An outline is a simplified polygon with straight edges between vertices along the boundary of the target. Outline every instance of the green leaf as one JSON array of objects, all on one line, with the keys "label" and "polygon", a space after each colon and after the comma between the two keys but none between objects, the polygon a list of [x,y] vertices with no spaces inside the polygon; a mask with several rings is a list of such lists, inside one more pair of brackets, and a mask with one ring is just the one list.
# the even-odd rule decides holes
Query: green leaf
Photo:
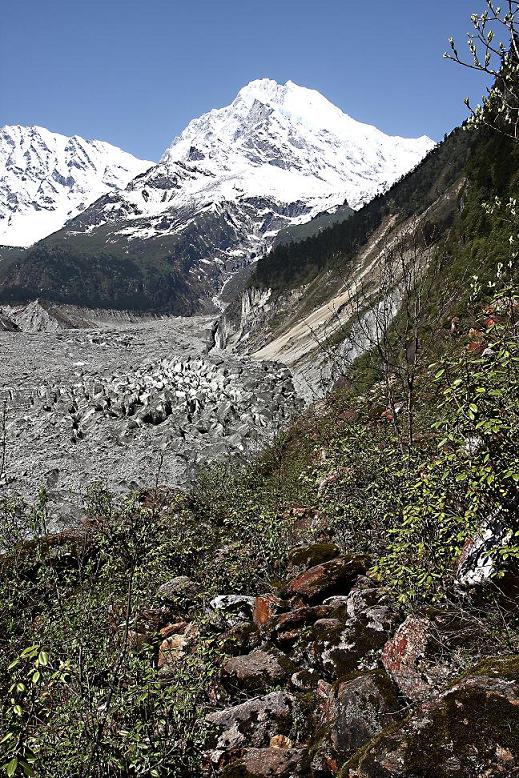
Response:
[{"label": "green leaf", "polygon": [[12,778],[14,775],[17,769],[18,763],[18,759],[14,756],[10,761],[5,767],[5,771],[8,777],[8,778]]},{"label": "green leaf", "polygon": [[49,661],[49,658],[47,652],[41,650],[38,656],[38,663],[43,666],[47,666]]}]

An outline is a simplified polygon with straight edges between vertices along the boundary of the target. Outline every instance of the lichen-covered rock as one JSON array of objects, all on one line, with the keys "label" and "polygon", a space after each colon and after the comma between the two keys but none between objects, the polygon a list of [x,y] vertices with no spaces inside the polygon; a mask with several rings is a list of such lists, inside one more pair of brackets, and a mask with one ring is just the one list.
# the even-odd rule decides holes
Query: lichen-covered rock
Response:
[{"label": "lichen-covered rock", "polygon": [[222,670],[222,678],[226,686],[249,690],[261,690],[285,680],[294,672],[295,668],[287,657],[273,648],[268,651],[262,650],[255,650],[246,655],[233,657],[224,662]]},{"label": "lichen-covered rock", "polygon": [[330,716],[330,736],[337,758],[342,761],[350,756],[359,748],[389,725],[397,721],[402,707],[398,701],[395,689],[390,679],[384,671],[380,670],[359,676],[351,681],[340,683],[335,691]]},{"label": "lichen-covered rock", "polygon": [[327,675],[335,680],[339,680],[356,671],[376,669],[379,665],[381,650],[392,633],[398,616],[388,604],[381,590],[373,587],[366,588],[364,582],[370,579],[362,579],[361,583],[356,585],[347,597],[334,597],[326,599],[323,607],[335,608],[335,619],[319,619],[314,623],[312,652],[315,662]]},{"label": "lichen-covered rock", "polygon": [[350,590],[355,579],[360,575],[366,572],[367,562],[366,557],[356,557],[342,556],[310,568],[294,578],[287,585],[283,594],[289,597],[298,597],[308,602],[314,602],[335,594],[347,594]]},{"label": "lichen-covered rock", "polygon": [[253,748],[245,749],[240,759],[227,766],[221,774],[223,778],[302,778],[309,775],[306,760],[305,750],[301,748],[281,748],[271,747],[269,748]]},{"label": "lichen-covered rock", "polygon": [[161,585],[157,591],[157,598],[173,606],[185,611],[193,607],[196,598],[200,587],[186,576],[177,576],[167,581]]},{"label": "lichen-covered rock", "polygon": [[218,751],[228,750],[250,746],[261,748],[268,746],[272,737],[279,734],[288,736],[292,723],[292,713],[294,705],[293,696],[281,691],[270,693],[264,696],[253,698],[233,707],[212,713],[206,716],[207,723],[216,729],[214,748]]},{"label": "lichen-covered rock", "polygon": [[404,695],[414,702],[420,702],[437,693],[446,683],[453,672],[447,662],[441,660],[437,651],[438,645],[433,624],[429,618],[419,615],[410,615],[399,627],[393,637],[388,640],[382,651],[382,664]]},{"label": "lichen-covered rock", "polygon": [[317,565],[325,563],[332,560],[340,555],[340,549],[336,544],[329,542],[322,542],[296,547],[289,552],[288,561],[289,576],[294,577],[304,571]]},{"label": "lichen-covered rock", "polygon": [[484,662],[437,698],[420,706],[400,726],[388,728],[352,757],[343,767],[340,774],[341,778],[407,778],[413,775],[428,778],[511,778],[518,775],[519,755],[519,656]]},{"label": "lichen-covered rock", "polygon": [[213,623],[224,629],[232,627],[244,622],[251,622],[256,598],[251,596],[236,594],[231,594],[227,595],[219,595],[211,600],[209,604],[210,612],[213,618]]},{"label": "lichen-covered rock", "polygon": [[260,631],[256,625],[250,622],[241,622],[229,628],[221,635],[220,648],[225,655],[238,656],[259,647],[261,640],[261,636]]}]

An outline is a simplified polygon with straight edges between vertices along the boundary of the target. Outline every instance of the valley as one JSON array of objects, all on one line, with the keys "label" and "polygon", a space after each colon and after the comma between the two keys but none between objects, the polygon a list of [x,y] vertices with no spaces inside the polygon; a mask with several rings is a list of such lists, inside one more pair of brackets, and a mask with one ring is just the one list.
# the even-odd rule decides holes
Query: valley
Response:
[{"label": "valley", "polygon": [[141,489],[157,481],[172,486],[189,486],[198,470],[231,457],[248,458],[266,445],[281,428],[287,426],[303,407],[286,367],[272,362],[258,362],[210,349],[213,319],[206,317],[118,320],[117,315],[99,312],[101,321],[90,320],[90,326],[79,329],[54,329],[57,319],[41,313],[37,322],[34,304],[31,318],[25,317],[26,327],[39,323],[43,331],[0,331],[1,370],[0,375],[0,401],[5,400],[6,418],[6,451],[2,495],[17,493],[31,501],[42,487],[47,491],[52,515],[74,522],[83,516],[82,501],[92,484],[102,481],[104,487],[119,494]]}]

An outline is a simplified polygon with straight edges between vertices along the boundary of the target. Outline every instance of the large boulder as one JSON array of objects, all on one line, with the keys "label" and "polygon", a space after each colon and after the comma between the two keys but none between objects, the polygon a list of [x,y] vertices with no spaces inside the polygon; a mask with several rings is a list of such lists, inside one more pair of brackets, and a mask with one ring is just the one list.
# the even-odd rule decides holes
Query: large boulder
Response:
[{"label": "large boulder", "polygon": [[350,681],[341,683],[337,687],[330,710],[330,737],[336,756],[341,762],[350,756],[373,737],[391,724],[397,721],[402,707],[398,702],[395,687],[383,669],[359,676]]},{"label": "large boulder", "polygon": [[367,558],[361,557],[341,556],[310,568],[294,578],[286,585],[284,592],[285,596],[299,598],[306,602],[313,603],[335,594],[347,594],[358,576],[366,572],[367,566]]},{"label": "large boulder", "polygon": [[376,669],[380,663],[380,653],[388,638],[392,633],[399,616],[389,604],[382,590],[378,588],[368,579],[362,577],[355,585],[346,597],[333,597],[325,600],[322,607],[335,609],[334,617],[315,620],[312,631],[312,654],[314,663],[329,677],[335,680],[341,680],[355,672]]},{"label": "large boulder", "polygon": [[286,680],[294,672],[295,668],[288,658],[283,654],[275,649],[255,650],[246,655],[228,658],[224,663],[222,670],[222,678],[227,688],[237,688],[247,690],[262,690]]},{"label": "large boulder", "polygon": [[381,657],[383,666],[399,688],[403,695],[413,702],[420,702],[438,693],[446,684],[455,671],[445,658],[440,657],[438,649],[441,644],[438,639],[438,632],[434,623],[425,615],[410,615],[398,628],[395,633],[384,646]]},{"label": "large boulder", "polygon": [[288,735],[291,729],[294,700],[292,696],[282,691],[268,693],[264,696],[253,698],[233,707],[211,713],[206,716],[207,723],[215,728],[214,745],[215,753],[250,746],[259,748],[268,746],[272,737],[276,735]]},{"label": "large boulder", "polygon": [[427,778],[507,778],[518,775],[519,753],[519,655],[483,662],[437,698],[422,704],[398,727],[390,727],[375,738],[370,745],[359,750],[342,768],[339,778],[408,778],[412,776]]}]

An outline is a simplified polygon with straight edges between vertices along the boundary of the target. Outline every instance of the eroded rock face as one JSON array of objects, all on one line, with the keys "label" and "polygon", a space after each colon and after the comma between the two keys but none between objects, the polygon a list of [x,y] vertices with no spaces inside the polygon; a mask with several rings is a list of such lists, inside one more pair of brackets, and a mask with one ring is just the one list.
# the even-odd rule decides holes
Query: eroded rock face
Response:
[{"label": "eroded rock face", "polygon": [[487,661],[434,700],[423,704],[405,720],[402,726],[384,733],[374,740],[373,745],[365,749],[346,763],[340,774],[342,778],[405,778],[416,775],[431,778],[489,778],[501,776],[508,778],[518,774],[519,754],[519,668],[517,656],[507,660]]}]

